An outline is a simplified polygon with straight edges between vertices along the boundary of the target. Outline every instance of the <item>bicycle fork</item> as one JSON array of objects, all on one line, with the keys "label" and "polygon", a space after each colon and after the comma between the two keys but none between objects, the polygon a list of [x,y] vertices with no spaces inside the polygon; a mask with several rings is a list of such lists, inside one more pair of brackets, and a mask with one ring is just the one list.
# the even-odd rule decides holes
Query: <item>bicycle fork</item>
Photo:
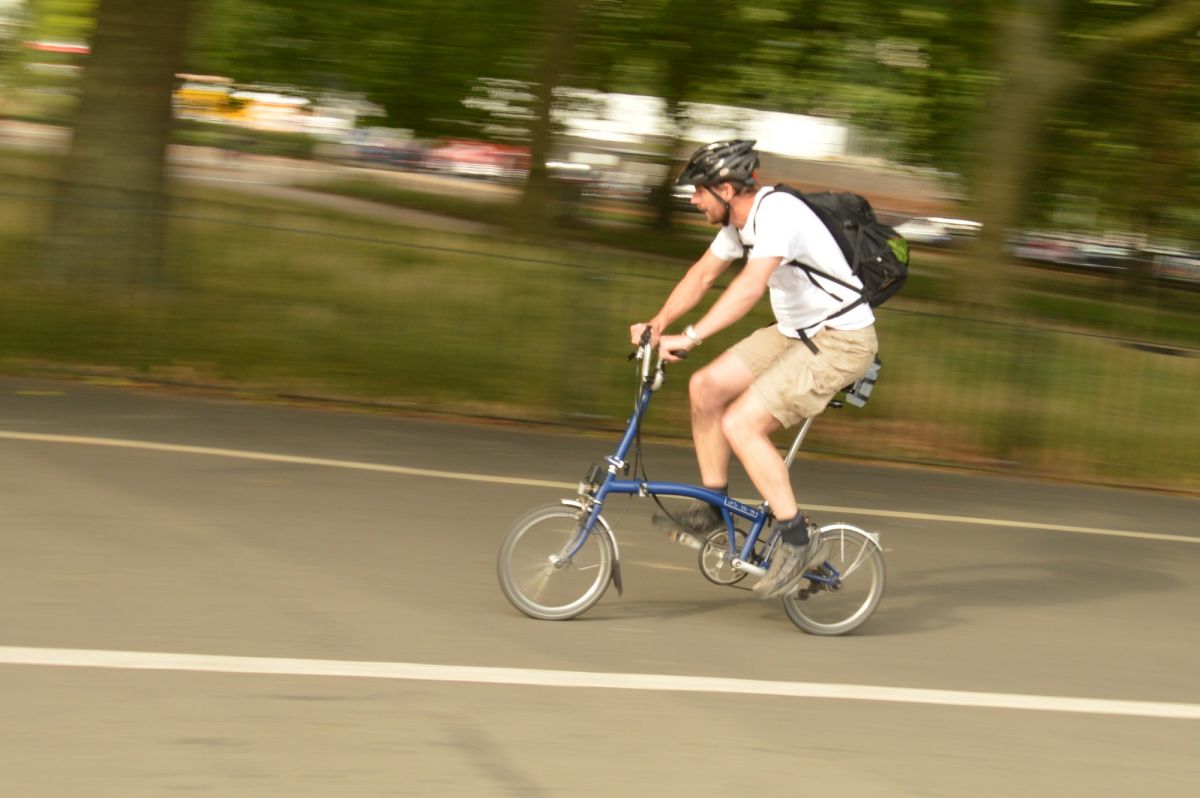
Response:
[{"label": "bicycle fork", "polygon": [[602,503],[583,493],[576,499],[560,499],[561,504],[576,509],[577,526],[574,533],[560,551],[549,556],[549,560],[556,569],[566,567],[590,535],[599,533],[605,535],[611,545],[612,553],[612,581],[620,597],[623,593],[619,549],[616,537],[608,523],[600,514]]}]

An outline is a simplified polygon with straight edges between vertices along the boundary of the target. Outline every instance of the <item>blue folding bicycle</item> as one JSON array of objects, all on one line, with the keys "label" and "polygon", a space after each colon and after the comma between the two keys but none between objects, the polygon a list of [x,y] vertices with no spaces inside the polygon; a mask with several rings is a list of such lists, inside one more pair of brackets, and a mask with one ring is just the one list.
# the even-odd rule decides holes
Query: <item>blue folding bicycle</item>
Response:
[{"label": "blue folding bicycle", "polygon": [[[629,470],[628,458],[636,443],[640,455],[640,428],[653,395],[663,384],[665,362],[654,354],[647,338],[630,357],[638,362],[638,387],[634,408],[616,451],[602,465],[593,464],[574,498],[535,508],[517,520],[507,534],[500,549],[497,568],[501,589],[510,602],[525,615],[542,620],[566,620],[584,613],[601,599],[612,582],[620,595],[622,588],[618,543],[612,528],[601,514],[606,498],[614,494],[685,497],[709,502],[720,511],[724,524],[691,539],[698,551],[699,570],[711,583],[733,586],[749,575],[763,577],[778,543],[778,531],[763,535],[774,519],[766,503],[750,505],[697,485],[622,478]],[[857,628],[873,614],[885,588],[885,566],[879,536],[843,522],[820,527],[817,547],[797,588],[782,599],[788,619],[807,633],[830,636],[845,634]],[[878,373],[878,359],[867,376],[845,389],[845,402],[861,407],[869,397]],[[785,459],[789,469],[814,419],[804,421]],[[830,406],[841,407],[844,400],[835,399]]]}]

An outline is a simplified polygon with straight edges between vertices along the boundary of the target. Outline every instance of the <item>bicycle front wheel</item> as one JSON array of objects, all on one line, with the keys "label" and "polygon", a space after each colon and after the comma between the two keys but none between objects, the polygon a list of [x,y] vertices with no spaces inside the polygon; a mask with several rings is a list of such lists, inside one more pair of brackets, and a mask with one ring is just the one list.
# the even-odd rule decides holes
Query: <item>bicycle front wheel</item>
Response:
[{"label": "bicycle front wheel", "polygon": [[817,635],[832,636],[845,634],[857,628],[870,617],[881,599],[885,584],[885,570],[883,554],[875,539],[859,528],[845,524],[833,524],[821,528],[815,555],[797,589],[783,599],[784,608],[790,620],[805,632]]},{"label": "bicycle front wheel", "polygon": [[613,545],[607,534],[598,526],[580,542],[581,524],[587,517],[579,507],[565,504],[555,504],[536,508],[519,519],[509,531],[500,550],[497,567],[500,586],[507,599],[520,611],[531,617],[543,620],[565,620],[581,614],[598,602],[605,592],[611,579],[614,559]]}]

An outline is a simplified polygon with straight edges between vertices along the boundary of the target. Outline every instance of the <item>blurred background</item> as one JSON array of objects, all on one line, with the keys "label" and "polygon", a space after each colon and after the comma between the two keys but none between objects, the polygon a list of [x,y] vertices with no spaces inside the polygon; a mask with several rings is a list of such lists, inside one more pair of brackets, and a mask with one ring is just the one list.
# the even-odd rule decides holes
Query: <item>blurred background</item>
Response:
[{"label": "blurred background", "polygon": [[[809,440],[824,453],[1197,492],[1200,478],[1200,0],[1078,0],[965,3],[948,0],[691,0],[343,0],[0,0],[0,369],[210,386],[356,405],[608,429],[621,425],[633,394],[627,326],[650,316],[712,235],[672,180],[697,144],[731,135],[759,140],[763,181],[861,193],[910,239],[914,252],[910,284],[878,312],[883,376],[868,408],[826,413]],[[765,304],[676,371],[648,421],[648,434],[687,436],[686,373],[770,317]]]}]

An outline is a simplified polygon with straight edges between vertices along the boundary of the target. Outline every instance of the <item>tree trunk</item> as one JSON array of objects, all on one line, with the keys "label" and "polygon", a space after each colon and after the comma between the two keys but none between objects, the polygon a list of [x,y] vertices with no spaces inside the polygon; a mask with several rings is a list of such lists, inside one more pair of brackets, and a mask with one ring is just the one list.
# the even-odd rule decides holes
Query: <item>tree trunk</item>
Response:
[{"label": "tree trunk", "polygon": [[172,118],[172,97],[176,74],[182,65],[186,19],[190,0],[100,0],[91,52],[85,64],[71,147],[56,200],[52,236],[46,250],[48,271],[67,280],[98,283],[147,284],[162,282],[165,276],[164,260],[167,202],[165,191],[166,157]]},{"label": "tree trunk", "polygon": [[1051,21],[1042,4],[1033,0],[1025,0],[1006,19],[1000,30],[1000,40],[1006,44],[1002,59],[1002,82],[997,100],[987,120],[982,146],[981,168],[975,175],[976,215],[983,226],[976,244],[971,274],[963,279],[970,282],[970,291],[960,290],[960,296],[965,300],[997,308],[1005,308],[1011,273],[1006,267],[1006,240],[1010,231],[1016,227],[1022,212],[1027,178],[1037,154],[1041,118],[1045,105],[1053,94],[1055,64],[1045,55],[1050,51],[1049,38],[1053,33]]},{"label": "tree trunk", "polygon": [[[684,104],[680,99],[665,99],[666,115],[670,123],[670,138],[663,155],[667,168],[663,179],[654,194],[652,203],[655,218],[654,227],[661,231],[669,231],[674,228],[675,206],[674,194],[675,182],[678,176],[674,168],[676,157],[683,143],[682,134],[686,126],[687,118]],[[682,96],[687,90],[687,85],[679,83],[678,95]]]},{"label": "tree trunk", "polygon": [[533,221],[549,221],[555,216],[553,207],[554,191],[546,166],[553,140],[554,131],[551,115],[554,99],[554,90],[560,85],[570,62],[579,10],[580,0],[546,0],[544,17],[549,25],[549,37],[539,69],[535,88],[536,104],[536,117],[531,135],[529,172],[521,202],[524,217]]},{"label": "tree trunk", "polygon": [[1058,4],[1041,0],[1020,0],[1016,9],[1006,18],[999,34],[1007,46],[1002,65],[1003,82],[994,110],[984,122],[987,133],[981,156],[982,167],[973,180],[977,216],[983,227],[975,249],[971,274],[963,276],[958,294],[965,300],[992,309],[1005,309],[1012,274],[1007,265],[1005,242],[1010,232],[1020,227],[1028,181],[1040,152],[1041,120],[1052,105],[1069,94],[1112,55],[1126,49],[1185,34],[1200,24],[1200,0],[1178,0],[1138,19],[1094,36],[1092,45],[1069,61],[1053,57]]}]

